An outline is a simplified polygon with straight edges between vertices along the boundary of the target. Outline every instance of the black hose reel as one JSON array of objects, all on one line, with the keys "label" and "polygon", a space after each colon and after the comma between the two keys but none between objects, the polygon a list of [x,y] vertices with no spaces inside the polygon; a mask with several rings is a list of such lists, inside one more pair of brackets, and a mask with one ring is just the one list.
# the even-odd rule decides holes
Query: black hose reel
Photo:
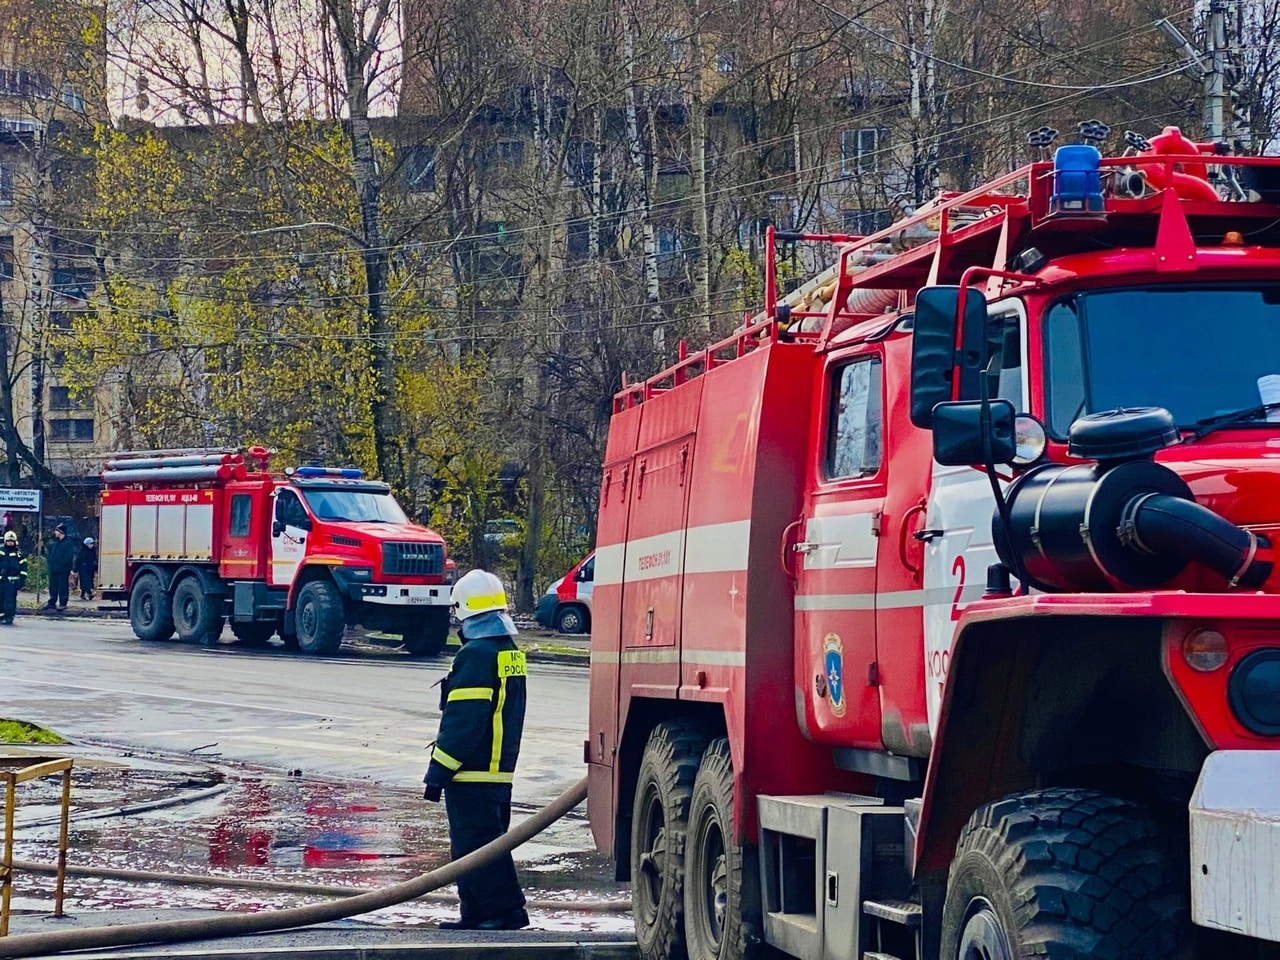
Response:
[{"label": "black hose reel", "polygon": [[1095,462],[1072,465],[1046,464],[1019,476],[1007,490],[1010,524],[1005,531],[998,512],[993,520],[994,541],[1002,563],[1025,572],[1030,585],[1045,592],[1109,592],[1114,590],[1154,588],[1169,582],[1194,560],[1216,571],[1233,587],[1259,588],[1272,571],[1270,543],[1266,537],[1240,528],[1196,502],[1186,482],[1170,469],[1154,462],[1155,452],[1179,440],[1177,426],[1168,410],[1155,407],[1123,409],[1081,417],[1069,429],[1069,454]]}]

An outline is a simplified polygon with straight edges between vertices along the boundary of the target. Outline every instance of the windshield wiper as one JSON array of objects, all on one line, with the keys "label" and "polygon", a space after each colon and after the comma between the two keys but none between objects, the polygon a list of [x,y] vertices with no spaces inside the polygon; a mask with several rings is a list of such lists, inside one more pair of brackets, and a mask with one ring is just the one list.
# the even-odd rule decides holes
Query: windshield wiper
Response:
[{"label": "windshield wiper", "polygon": [[1190,442],[1197,441],[1220,429],[1236,424],[1250,421],[1264,416],[1271,410],[1280,408],[1280,402],[1253,406],[1229,413],[1196,421],[1195,428],[1184,442]]}]

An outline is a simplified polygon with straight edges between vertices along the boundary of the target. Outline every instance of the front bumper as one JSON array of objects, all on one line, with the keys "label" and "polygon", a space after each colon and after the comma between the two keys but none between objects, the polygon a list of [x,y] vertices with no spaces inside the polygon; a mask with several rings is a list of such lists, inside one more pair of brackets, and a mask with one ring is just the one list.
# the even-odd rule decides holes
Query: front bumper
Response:
[{"label": "front bumper", "polygon": [[1280,943],[1280,820],[1280,751],[1223,750],[1210,754],[1203,767],[1190,806],[1192,919],[1197,925]]}]

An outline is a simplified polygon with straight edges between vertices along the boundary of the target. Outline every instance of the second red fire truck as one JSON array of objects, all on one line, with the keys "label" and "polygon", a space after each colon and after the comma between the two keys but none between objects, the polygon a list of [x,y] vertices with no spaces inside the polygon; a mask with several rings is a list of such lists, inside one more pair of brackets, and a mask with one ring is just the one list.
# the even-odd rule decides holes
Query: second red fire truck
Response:
[{"label": "second red fire truck", "polygon": [[304,467],[278,474],[269,470],[270,452],[257,447],[248,451],[168,450],[118,454],[105,465],[100,520],[100,580],[105,598],[127,600],[133,632],[140,639],[217,643],[226,622],[239,641],[262,646],[277,632],[287,645],[315,655],[336,652],[349,624],[400,635],[409,654],[438,655],[447,640],[454,566],[438,533],[409,521],[385,484],[364,479],[359,469]]}]

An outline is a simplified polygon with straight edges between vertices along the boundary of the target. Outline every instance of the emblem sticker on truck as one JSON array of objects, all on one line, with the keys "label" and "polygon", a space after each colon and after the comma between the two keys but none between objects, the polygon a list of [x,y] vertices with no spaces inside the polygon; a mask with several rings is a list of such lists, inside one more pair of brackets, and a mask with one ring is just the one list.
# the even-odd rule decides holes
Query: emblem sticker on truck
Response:
[{"label": "emblem sticker on truck", "polygon": [[829,695],[830,709],[834,716],[840,717],[844,716],[846,705],[844,694],[842,677],[843,663],[843,649],[841,637],[834,633],[829,633],[824,640],[824,652],[823,663],[825,680]]}]

